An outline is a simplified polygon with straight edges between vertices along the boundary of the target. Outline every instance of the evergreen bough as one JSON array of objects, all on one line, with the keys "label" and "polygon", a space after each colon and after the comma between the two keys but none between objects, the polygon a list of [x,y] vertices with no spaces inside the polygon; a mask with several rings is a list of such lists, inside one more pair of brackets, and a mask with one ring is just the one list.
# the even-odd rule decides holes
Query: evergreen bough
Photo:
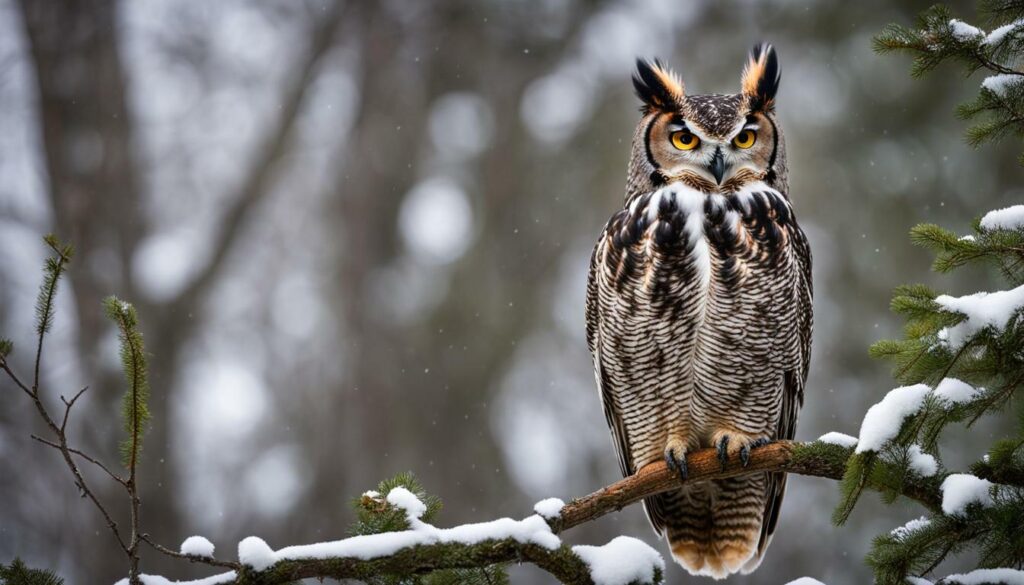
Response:
[{"label": "evergreen bough", "polygon": [[[870,348],[871,355],[891,361],[896,379],[901,385],[926,384],[934,388],[949,378],[974,387],[962,400],[949,400],[930,391],[917,411],[904,419],[897,435],[877,451],[865,451],[851,456],[841,485],[842,499],[833,516],[838,524],[847,520],[866,484],[891,486],[884,499],[891,504],[909,483],[933,491],[936,497],[926,516],[875,538],[867,560],[879,585],[918,585],[951,555],[970,553],[977,570],[1003,568],[1018,570],[1014,574],[974,572],[972,583],[1006,583],[1024,576],[1019,570],[1024,568],[1024,405],[1019,396],[1024,380],[1024,317],[1021,306],[1014,307],[1006,322],[969,328],[962,339],[950,340],[950,330],[970,318],[938,301],[939,292],[920,284],[897,287],[890,308],[906,320],[903,339],[879,341]],[[892,23],[874,41],[878,52],[905,50],[915,55],[912,76],[921,76],[946,61],[958,62],[969,74],[982,69],[992,74],[983,83],[976,98],[958,108],[957,115],[972,122],[965,139],[972,145],[1024,134],[1024,73],[1020,73],[1020,59],[1024,52],[1024,1],[986,0],[979,3],[979,12],[990,33],[954,18],[947,6],[934,6],[920,15],[916,29]],[[1024,286],[1024,227],[985,225],[978,219],[973,222],[973,233],[964,237],[934,224],[920,224],[911,230],[911,241],[935,253],[934,270],[944,274],[968,265],[988,265],[999,273],[1008,290]],[[983,458],[970,466],[969,473],[991,483],[987,499],[959,507],[943,506],[943,481],[951,474],[942,464],[943,432],[952,424],[999,429],[1012,416],[1012,434],[994,441]],[[934,458],[938,470],[924,478],[912,462],[921,452]],[[937,581],[943,584],[960,582],[956,575]]]},{"label": "evergreen bough", "polygon": [[[420,520],[433,524],[442,508],[442,503],[439,498],[426,492],[422,485],[412,472],[405,472],[379,483],[376,489],[365,493],[351,502],[357,517],[349,532],[354,536],[407,530],[411,528],[405,511],[389,503],[386,499],[387,494],[396,487],[403,487],[413,493],[427,508]],[[497,564],[479,568],[442,570],[423,575],[380,575],[367,579],[368,585],[502,585],[509,583],[505,564]]]},{"label": "evergreen bough", "polygon": [[[881,53],[904,51],[914,55],[911,75],[919,78],[948,60],[960,64],[967,74],[983,70],[990,75],[983,81],[976,97],[958,107],[956,113],[959,118],[973,122],[966,132],[967,143],[975,146],[1011,136],[1024,137],[1024,74],[1021,70],[1021,57],[1024,52],[1024,3],[1019,0],[981,0],[978,4],[979,20],[989,31],[983,30],[956,18],[947,6],[935,5],[919,15],[916,28],[891,23],[874,40],[874,48]],[[1024,165],[1024,154],[1019,161]]]},{"label": "evergreen bough", "polygon": [[147,361],[142,336],[138,329],[138,320],[136,312],[132,305],[111,295],[103,301],[104,310],[108,318],[117,325],[119,338],[119,355],[123,371],[127,384],[127,389],[122,399],[122,417],[126,437],[121,446],[122,459],[124,466],[133,472],[142,446],[142,437],[150,418],[148,406],[149,391],[147,373]]},{"label": "evergreen bough", "polygon": [[15,558],[10,564],[6,566],[0,563],[0,585],[63,585],[64,581],[54,573],[48,570],[41,570],[29,568],[22,562],[20,558]]}]

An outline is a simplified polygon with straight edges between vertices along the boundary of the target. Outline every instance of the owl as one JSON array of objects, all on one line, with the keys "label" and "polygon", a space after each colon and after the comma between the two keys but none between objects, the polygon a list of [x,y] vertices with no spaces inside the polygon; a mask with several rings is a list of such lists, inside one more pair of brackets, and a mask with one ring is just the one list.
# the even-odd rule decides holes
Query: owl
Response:
[{"label": "owl", "polygon": [[[630,475],[646,465],[662,459],[685,480],[687,451],[714,447],[723,465],[736,458],[746,465],[752,450],[778,439],[793,439],[808,370],[812,323],[811,253],[789,198],[785,144],[774,109],[781,74],[776,52],[770,45],[755,46],[741,75],[741,91],[735,94],[687,95],[680,77],[657,62],[638,61],[633,81],[643,114],[634,134],[623,207],[609,219],[592,253],[587,289],[586,334],[605,415],[623,474]],[[644,509],[655,531],[666,538],[674,559],[691,573],[719,578],[757,568],[777,526],[787,478],[781,473],[759,473],[723,480],[690,484],[644,500]]]}]

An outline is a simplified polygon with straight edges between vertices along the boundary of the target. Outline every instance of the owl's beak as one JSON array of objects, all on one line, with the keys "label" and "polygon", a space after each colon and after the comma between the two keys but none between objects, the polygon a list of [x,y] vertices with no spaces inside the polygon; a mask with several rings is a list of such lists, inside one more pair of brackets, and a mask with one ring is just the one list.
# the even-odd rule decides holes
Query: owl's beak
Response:
[{"label": "owl's beak", "polygon": [[720,147],[716,147],[716,149],[710,165],[709,164],[709,169],[715,178],[718,184],[721,184],[723,178],[727,169],[725,163],[723,155]]}]

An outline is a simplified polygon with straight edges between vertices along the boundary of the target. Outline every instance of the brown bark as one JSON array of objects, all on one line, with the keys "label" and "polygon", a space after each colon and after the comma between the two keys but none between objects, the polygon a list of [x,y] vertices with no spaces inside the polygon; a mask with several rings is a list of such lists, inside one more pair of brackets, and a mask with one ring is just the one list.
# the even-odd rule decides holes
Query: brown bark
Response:
[{"label": "brown bark", "polygon": [[[496,564],[527,561],[547,571],[564,583],[591,585],[592,581],[583,561],[565,544],[554,550],[509,539],[492,539],[475,544],[441,543],[412,546],[400,550],[391,555],[368,560],[344,557],[282,561],[260,572],[238,564],[233,565],[239,574],[236,584],[276,584],[302,578],[364,579],[372,576],[391,575],[417,575],[439,570],[477,568]],[[780,441],[751,451],[747,465],[737,458],[722,464],[715,449],[704,449],[687,455],[688,475],[684,480],[663,462],[651,463],[637,473],[582,498],[572,500],[563,507],[558,518],[548,520],[553,532],[559,533],[622,509],[647,497],[675,489],[688,483],[716,480],[756,473],[779,472],[838,480],[843,477],[846,462],[852,453],[851,449],[826,444]],[[936,495],[923,493],[921,486],[907,485],[904,494],[928,505]],[[233,564],[216,561],[218,566]],[[869,485],[874,490],[882,486]]]}]

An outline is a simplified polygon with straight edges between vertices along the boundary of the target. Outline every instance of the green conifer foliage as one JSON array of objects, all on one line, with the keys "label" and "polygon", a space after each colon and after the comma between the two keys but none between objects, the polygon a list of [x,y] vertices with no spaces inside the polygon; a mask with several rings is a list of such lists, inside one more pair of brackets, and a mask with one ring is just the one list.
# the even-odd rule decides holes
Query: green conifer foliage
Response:
[{"label": "green conifer foliage", "polygon": [[[969,24],[956,18],[947,6],[936,5],[921,14],[915,28],[891,23],[874,41],[876,51],[883,53],[898,51],[910,52],[914,57],[911,75],[920,77],[947,61],[959,63],[969,74],[980,70],[989,73],[974,99],[959,106],[956,112],[959,118],[972,122],[965,136],[969,144],[976,145],[1005,138],[1009,136],[1024,137],[1024,75],[1021,71],[1020,57],[1024,52],[1024,3],[1017,0],[982,0],[978,5],[980,22],[987,30]],[[1019,161],[1024,164],[1024,154]]]},{"label": "green conifer foliage", "polygon": [[142,445],[142,438],[150,418],[148,407],[149,393],[147,371],[147,361],[142,336],[138,329],[138,319],[133,305],[112,296],[105,299],[103,303],[106,314],[117,326],[119,333],[121,364],[128,386],[122,400],[122,416],[126,437],[121,446],[123,464],[128,468],[133,469]]},{"label": "green conifer foliage", "polygon": [[0,564],[0,585],[63,585],[64,581],[54,573],[48,570],[42,570],[32,569],[26,566],[19,558],[15,558],[8,566]]},{"label": "green conifer foliage", "polygon": [[[850,515],[864,486],[870,482],[898,488],[910,485],[935,497],[924,500],[928,514],[875,539],[867,558],[879,584],[922,583],[918,579],[932,575],[948,556],[966,552],[979,569],[1024,569],[1024,423],[1024,409],[1019,396],[1024,380],[1024,299],[1024,254],[1024,222],[975,220],[972,235],[961,236],[931,223],[913,227],[910,241],[935,253],[933,268],[941,274],[973,263],[995,267],[1006,284],[1004,290],[964,297],[945,296],[923,285],[901,285],[893,295],[892,310],[905,320],[903,339],[882,340],[870,347],[872,356],[892,362],[894,376],[900,385],[925,384],[931,387],[920,406],[903,419],[897,434],[879,450],[858,452],[850,460],[842,485],[843,499],[834,517],[840,524]],[[1019,70],[1024,47],[1024,1],[988,0],[978,6],[988,32],[955,18],[946,6],[934,6],[923,13],[915,29],[892,24],[875,40],[878,51],[906,50],[914,54],[913,77],[922,76],[947,60],[959,62],[969,74],[984,69],[988,74],[976,98],[959,108],[956,114],[973,123],[965,137],[971,145],[1024,133],[1024,75]],[[943,434],[950,424],[998,426],[992,418],[1011,416],[1018,420],[1013,436],[996,437],[986,457],[971,466],[969,475],[955,475],[942,464]],[[979,487],[964,505],[954,503],[957,478]],[[984,576],[984,582],[1002,583],[1006,577],[992,572]],[[896,488],[885,496],[890,503],[899,496]],[[938,582],[958,583],[954,576]]]},{"label": "green conifer foliage", "polygon": [[[933,224],[918,225],[910,232],[912,242],[935,253],[934,270],[944,274],[968,265],[988,265],[1001,277],[1000,290],[966,297],[946,296],[924,285],[901,285],[894,293],[891,309],[905,320],[903,339],[879,341],[870,348],[871,355],[891,362],[899,385],[925,384],[930,387],[921,404],[903,419],[897,435],[876,451],[865,450],[851,457],[841,487],[842,499],[834,518],[840,524],[850,515],[865,484],[893,486],[885,500],[892,502],[909,485],[934,497],[923,499],[926,515],[875,539],[867,560],[879,585],[920,584],[934,578],[945,558],[962,553],[979,569],[1024,569],[1024,403],[1021,394],[1024,378],[1024,222],[979,220],[974,221],[971,234],[961,235]],[[912,74],[919,77],[946,61],[958,62],[969,73],[984,69],[988,74],[975,99],[957,109],[959,116],[972,122],[965,139],[972,145],[1024,134],[1024,73],[1020,73],[1020,57],[1024,52],[1024,1],[988,0],[978,4],[985,30],[955,18],[948,8],[936,5],[921,14],[916,29],[893,24],[874,40],[880,53],[904,49],[915,56]],[[953,424],[976,428],[1000,428],[998,418],[1016,418],[1012,436],[996,437],[987,455],[963,472],[948,471],[943,464],[944,432]],[[970,582],[1002,583],[1021,574],[975,573]],[[964,505],[955,503],[958,478],[978,487]],[[941,584],[962,582],[954,576],[938,580]]]},{"label": "green conifer foliage", "polygon": [[[353,536],[406,530],[410,529],[405,511],[387,502],[387,494],[396,487],[403,487],[413,493],[427,508],[420,520],[429,523],[433,523],[442,507],[441,499],[426,492],[422,485],[412,472],[405,472],[383,481],[376,488],[353,500],[352,504],[358,518],[349,531]],[[478,568],[436,571],[426,575],[379,575],[368,580],[369,585],[503,585],[509,582],[504,564]]]},{"label": "green conifer foliage", "polygon": [[[996,440],[985,457],[971,466],[969,473],[992,483],[989,505],[971,504],[964,511],[948,514],[936,506],[925,519],[876,538],[867,561],[875,569],[877,584],[904,584],[908,576],[926,575],[948,556],[966,551],[976,555],[978,568],[1024,568],[1024,441],[1024,403],[1020,400],[1024,381],[1024,316],[1019,305],[1005,322],[970,329],[960,345],[949,342],[950,330],[970,318],[937,301],[939,293],[921,285],[900,286],[893,297],[892,310],[906,319],[904,338],[880,341],[871,348],[872,355],[889,360],[894,366],[894,377],[902,385],[923,383],[936,388],[959,381],[974,391],[954,402],[933,389],[917,412],[905,419],[897,436],[880,451],[860,453],[851,457],[842,485],[843,499],[834,517],[842,523],[852,511],[864,485],[868,483],[892,486],[885,499],[892,502],[908,484],[934,492],[941,502],[943,481],[949,473],[942,465],[943,432],[950,424],[992,428],[992,417],[1016,417],[1016,434]],[[916,226],[911,234],[914,241],[936,252],[935,268],[944,273],[970,263],[988,263],[998,268],[1008,283],[1007,291],[1023,286],[1019,268],[1024,262],[1024,229],[984,229],[976,221],[973,236],[966,239],[934,225]],[[926,478],[912,469],[911,454],[914,449],[933,456],[938,461],[938,472]]]}]

